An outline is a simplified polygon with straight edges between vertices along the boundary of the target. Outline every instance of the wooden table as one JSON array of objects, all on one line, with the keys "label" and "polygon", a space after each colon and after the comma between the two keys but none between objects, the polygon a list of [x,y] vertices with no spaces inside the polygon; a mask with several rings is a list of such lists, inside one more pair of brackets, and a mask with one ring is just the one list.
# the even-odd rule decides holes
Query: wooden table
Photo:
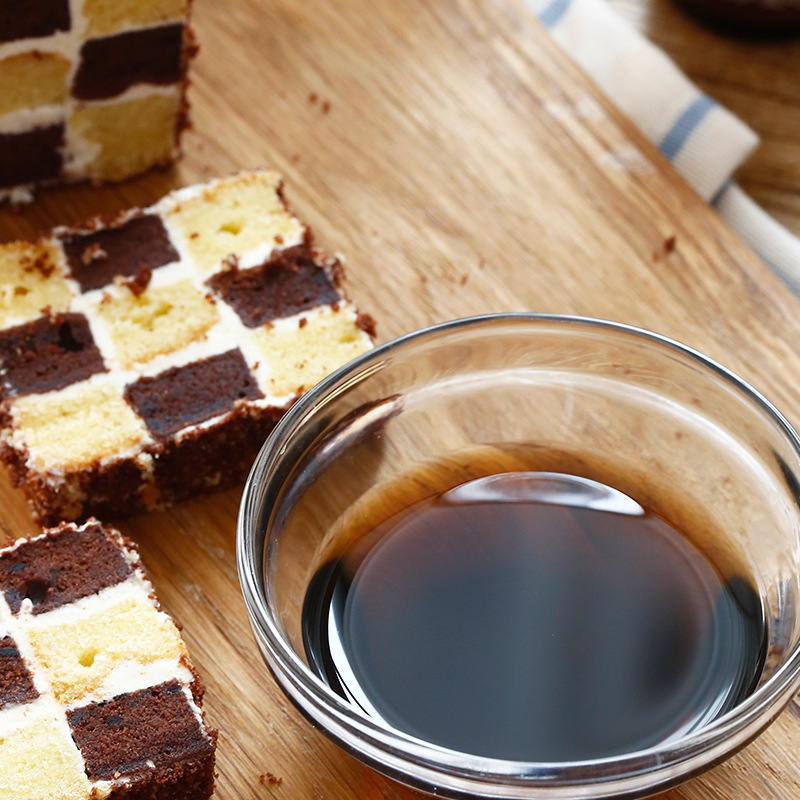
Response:
[{"label": "wooden table", "polygon": [[[36,204],[17,213],[0,210],[0,237],[6,240],[132,204],[147,205],[172,187],[243,168],[269,164],[285,173],[290,203],[315,229],[320,245],[347,256],[350,293],[378,319],[381,340],[433,322],[480,312],[526,310],[587,314],[648,327],[702,350],[741,374],[774,401],[795,424],[800,423],[800,305],[556,47],[518,0],[305,0],[228,0],[224,3],[197,0],[196,24],[203,49],[194,68],[194,129],[185,136],[186,158],[174,169],[103,190],[78,187],[43,192]],[[270,797],[296,800],[366,798],[408,799],[417,795],[355,762],[310,726],[282,695],[255,650],[238,587],[234,554],[238,489],[149,516],[115,522],[138,543],[163,603],[183,626],[190,650],[207,685],[208,720],[220,729],[217,800]],[[792,704],[765,735],[726,764],[666,796],[673,800],[779,798],[795,800],[800,792],[800,706]],[[7,540],[35,530],[20,495],[1,483],[0,525]]]}]

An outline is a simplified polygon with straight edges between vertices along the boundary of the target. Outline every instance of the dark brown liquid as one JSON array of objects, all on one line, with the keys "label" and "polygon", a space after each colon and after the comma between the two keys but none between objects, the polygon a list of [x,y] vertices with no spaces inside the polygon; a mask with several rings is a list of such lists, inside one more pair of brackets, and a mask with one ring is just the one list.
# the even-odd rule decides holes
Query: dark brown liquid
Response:
[{"label": "dark brown liquid", "polygon": [[763,665],[766,631],[759,597],[743,577],[723,579],[716,568],[688,538],[626,496],[602,484],[557,473],[515,472],[480,478],[413,505],[378,526],[343,555],[322,567],[312,582],[304,604],[304,641],[311,665],[332,688],[397,729],[433,743],[467,753],[513,760],[560,761],[600,758],[643,749],[698,727],[730,709],[754,688]]}]

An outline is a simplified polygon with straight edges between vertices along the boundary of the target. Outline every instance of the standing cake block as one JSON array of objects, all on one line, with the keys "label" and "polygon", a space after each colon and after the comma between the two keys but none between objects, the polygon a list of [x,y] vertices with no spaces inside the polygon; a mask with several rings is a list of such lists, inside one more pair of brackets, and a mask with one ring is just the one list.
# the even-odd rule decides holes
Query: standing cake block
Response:
[{"label": "standing cake block", "polygon": [[130,211],[110,223],[96,221],[80,229],[59,229],[35,243],[16,243],[0,247],[0,453],[17,485],[23,486],[38,521],[45,525],[95,515],[106,519],[164,506],[200,493],[241,482],[277,418],[305,391],[331,371],[372,346],[373,323],[342,294],[342,265],[313,248],[310,231],[286,208],[278,175],[264,170],[177,191],[150,208]]},{"label": "standing cake block", "polygon": [[148,798],[152,800],[206,800],[213,792],[216,733],[206,727],[200,706],[203,690],[176,626],[159,605],[135,549],[115,531],[92,520],[81,527],[68,523],[0,551],[0,796],[6,800],[88,800],[94,798]]},{"label": "standing cake block", "polygon": [[0,200],[28,201],[35,185],[86,179],[99,182],[119,180],[157,166],[166,166],[178,156],[180,135],[187,123],[187,68],[196,46],[188,22],[190,0],[0,0]]}]

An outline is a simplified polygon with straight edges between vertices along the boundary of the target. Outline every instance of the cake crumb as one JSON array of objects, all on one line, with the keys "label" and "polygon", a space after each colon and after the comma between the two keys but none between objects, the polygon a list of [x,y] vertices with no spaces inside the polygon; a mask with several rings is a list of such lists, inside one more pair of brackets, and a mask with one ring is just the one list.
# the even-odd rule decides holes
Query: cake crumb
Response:
[{"label": "cake crumb", "polygon": [[137,298],[141,296],[149,284],[152,277],[152,269],[147,266],[138,272],[135,276],[128,280],[122,282],[122,285],[129,289]]},{"label": "cake crumb", "polygon": [[223,270],[227,271],[238,271],[239,265],[239,259],[238,255],[234,253],[231,253],[227,255],[222,259]]},{"label": "cake crumb", "polygon": [[669,254],[675,250],[676,244],[676,237],[674,234],[667,237],[664,241],[663,248],[665,253]]},{"label": "cake crumb", "polygon": [[24,272],[29,273],[38,272],[44,280],[49,278],[56,269],[55,264],[51,263],[47,255],[41,254],[34,259],[28,256],[24,256],[19,260]]},{"label": "cake crumb", "polygon": [[259,781],[262,785],[266,784],[278,786],[282,784],[283,778],[275,776],[272,772],[267,772],[259,775]]},{"label": "cake crumb", "polygon": [[372,338],[376,338],[376,321],[371,315],[364,313],[358,313],[356,320],[356,326],[365,332]]},{"label": "cake crumb", "polygon": [[107,259],[108,255],[104,249],[96,242],[85,249],[81,257],[82,263],[86,266],[90,265],[94,261]]}]

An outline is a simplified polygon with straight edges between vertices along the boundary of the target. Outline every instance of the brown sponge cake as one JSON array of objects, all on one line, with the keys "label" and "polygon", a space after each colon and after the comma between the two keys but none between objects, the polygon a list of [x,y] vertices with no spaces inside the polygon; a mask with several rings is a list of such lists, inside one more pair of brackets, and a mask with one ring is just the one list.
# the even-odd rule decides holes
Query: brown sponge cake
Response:
[{"label": "brown sponge cake", "polygon": [[170,162],[178,156],[180,136],[187,123],[186,93],[188,64],[196,48],[189,22],[190,0],[0,0],[0,200],[28,201],[35,185],[78,180],[115,181]]},{"label": "brown sponge cake", "polygon": [[0,247],[0,453],[15,481],[24,488],[36,518],[45,525],[94,515],[107,518],[160,507],[211,489],[227,487],[243,479],[263,441],[283,411],[303,392],[331,371],[372,346],[373,324],[343,294],[341,264],[314,248],[310,231],[286,207],[278,174],[262,170],[177,191],[150,208],[133,210],[112,221],[95,221],[77,229],[57,229],[36,243],[16,243]]},{"label": "brown sponge cake", "polygon": [[92,520],[83,525],[65,524],[0,551],[0,796],[7,800],[82,800],[92,798],[148,798],[152,800],[204,800],[213,792],[216,733],[206,727],[200,706],[203,690],[175,624],[160,607],[134,547],[114,530]]}]

